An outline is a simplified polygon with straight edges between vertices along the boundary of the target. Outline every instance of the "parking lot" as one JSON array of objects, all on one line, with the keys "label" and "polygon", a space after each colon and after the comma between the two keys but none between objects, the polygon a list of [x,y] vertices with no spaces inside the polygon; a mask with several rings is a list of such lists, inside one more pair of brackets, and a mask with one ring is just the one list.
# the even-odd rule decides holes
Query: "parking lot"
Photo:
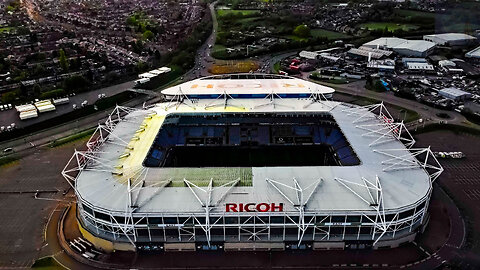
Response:
[{"label": "parking lot", "polygon": [[84,141],[79,141],[55,148],[31,149],[27,156],[16,162],[0,167],[0,217],[0,228],[0,267],[30,267],[37,258],[48,254],[44,240],[44,227],[56,205],[64,199],[63,194],[69,187],[60,173],[75,147],[80,148]]},{"label": "parking lot", "polygon": [[467,236],[466,246],[478,254],[480,250],[480,181],[479,172],[480,174],[480,141],[478,136],[466,134],[456,134],[451,131],[436,131],[417,135],[418,144],[424,146],[431,145],[433,151],[463,151],[466,155],[466,159],[441,159],[439,160],[445,170],[441,177],[438,180],[439,184],[447,191],[461,210],[467,224]]}]

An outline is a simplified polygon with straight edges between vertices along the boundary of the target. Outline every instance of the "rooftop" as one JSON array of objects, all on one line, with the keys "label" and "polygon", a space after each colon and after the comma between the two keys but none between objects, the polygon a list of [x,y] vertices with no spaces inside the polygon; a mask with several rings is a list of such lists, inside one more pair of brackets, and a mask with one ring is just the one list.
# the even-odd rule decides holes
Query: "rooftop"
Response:
[{"label": "rooftop", "polygon": [[303,80],[292,77],[278,75],[256,74],[233,74],[231,75],[222,75],[206,77],[183,83],[179,85],[163,90],[162,93],[169,96],[179,95],[212,96],[216,97],[221,94],[232,95],[268,95],[274,93],[278,95],[299,94],[321,93],[325,95],[334,93],[334,89],[329,87],[324,86]]},{"label": "rooftop", "polygon": [[464,40],[475,40],[476,38],[472,36],[462,33],[441,33],[443,34],[439,34],[425,35],[424,38],[427,37],[427,38],[430,37],[440,38],[447,41]]},{"label": "rooftop", "polygon": [[428,50],[435,46],[435,43],[427,41],[421,40],[406,40],[405,42],[398,44],[392,48],[395,50],[396,49],[406,49],[414,51],[419,51],[423,52]]},{"label": "rooftop", "polygon": [[[396,132],[403,127],[385,123],[387,118],[379,118],[372,112],[363,108],[336,102],[314,102],[310,99],[295,98],[285,99],[278,98],[270,101],[263,99],[250,99],[232,100],[230,105],[211,107],[212,99],[200,99],[193,102],[159,104],[147,110],[135,110],[126,115],[111,132],[109,139],[98,146],[97,151],[99,162],[91,162],[78,176],[75,182],[77,193],[83,200],[105,209],[120,213],[124,212],[129,195],[126,186],[141,186],[138,191],[131,193],[133,203],[136,207],[135,212],[176,213],[186,212],[191,213],[204,211],[190,189],[182,185],[172,185],[172,180],[183,179],[195,182],[199,186],[206,186],[211,178],[216,191],[212,194],[212,201],[223,201],[235,203],[252,202],[285,202],[285,211],[296,211],[273,187],[270,181],[273,180],[286,186],[292,186],[295,180],[301,187],[310,187],[317,184],[305,211],[371,211],[372,208],[338,181],[349,181],[357,194],[368,197],[369,190],[358,186],[365,185],[365,180],[375,183],[377,176],[381,183],[385,210],[394,209],[408,206],[427,196],[431,188],[430,178],[426,171],[417,164],[412,153],[390,133],[384,131]],[[189,168],[190,172],[184,168],[146,168],[142,165],[154,140],[167,117],[172,114],[190,114],[221,113],[219,112],[253,113],[326,113],[331,115],[336,122],[360,160],[360,164],[351,166],[292,166],[260,167]],[[221,185],[224,176],[251,179],[251,185],[227,187]],[[390,153],[397,153],[400,157],[395,161]],[[282,191],[290,196],[293,190],[286,189]],[[409,169],[393,169],[398,161],[399,167]],[[221,207],[212,211],[222,211]]]}]

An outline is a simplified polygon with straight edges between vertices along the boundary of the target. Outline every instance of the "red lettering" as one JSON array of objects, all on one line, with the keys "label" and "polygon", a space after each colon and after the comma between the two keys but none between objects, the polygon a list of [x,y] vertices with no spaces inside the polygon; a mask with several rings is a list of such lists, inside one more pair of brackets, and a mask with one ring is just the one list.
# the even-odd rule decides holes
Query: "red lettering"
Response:
[{"label": "red lettering", "polygon": [[226,206],[226,212],[238,212],[237,209],[237,204],[231,203],[227,203]]},{"label": "red lettering", "polygon": [[270,210],[273,212],[283,212],[283,203],[279,203],[278,207],[275,203],[271,203]]},{"label": "red lettering", "polygon": [[270,209],[270,205],[266,203],[261,203],[257,205],[256,208],[257,212],[268,212]]},{"label": "red lettering", "polygon": [[254,206],[256,204],[252,203],[249,203],[245,205],[245,211],[248,212],[253,212],[255,211],[251,209],[250,206]]},{"label": "red lettering", "polygon": [[234,203],[226,203],[226,212],[283,212],[283,203],[277,203],[279,204],[274,203],[268,204],[270,203],[258,203],[260,204],[250,203],[245,204],[241,203],[238,204]]}]

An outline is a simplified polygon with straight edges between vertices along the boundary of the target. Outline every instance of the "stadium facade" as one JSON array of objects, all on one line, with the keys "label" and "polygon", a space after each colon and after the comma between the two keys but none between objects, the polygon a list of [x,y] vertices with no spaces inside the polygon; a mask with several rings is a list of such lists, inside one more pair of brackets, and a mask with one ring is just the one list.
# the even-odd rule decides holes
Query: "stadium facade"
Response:
[{"label": "stadium facade", "polygon": [[250,74],[204,77],[162,91],[169,100],[141,110],[117,106],[104,125],[99,125],[87,144],[87,150],[75,152],[62,173],[74,189],[77,197],[77,217],[83,236],[104,250],[133,250],[154,245],[167,249],[185,249],[266,250],[290,248],[367,248],[394,247],[413,239],[428,221],[427,211],[433,183],[443,170],[429,148],[414,148],[414,140],[403,123],[396,123],[383,104],[359,106],[329,100],[335,90],[330,88],[287,76]]}]

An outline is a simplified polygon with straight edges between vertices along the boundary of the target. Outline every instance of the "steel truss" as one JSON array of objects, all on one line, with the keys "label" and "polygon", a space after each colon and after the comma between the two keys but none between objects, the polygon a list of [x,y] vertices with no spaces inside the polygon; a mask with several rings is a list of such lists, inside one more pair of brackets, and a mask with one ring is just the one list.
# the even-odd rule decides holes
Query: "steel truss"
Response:
[{"label": "steel truss", "polygon": [[[334,179],[359,198],[376,212],[375,220],[370,220],[374,223],[374,228],[380,230],[381,234],[377,238],[376,240],[374,239],[376,235],[375,232],[372,235],[372,240],[375,240],[374,245],[378,242],[387,231],[390,227],[394,221],[398,219],[398,213],[389,221],[386,219],[384,206],[383,201],[383,194],[381,184],[377,175],[375,178],[375,183],[372,182],[363,177],[362,178],[363,184],[361,184],[336,177]],[[355,191],[355,187],[365,188],[368,197],[360,194],[362,193]]]},{"label": "steel truss", "polygon": [[[184,182],[188,187],[199,203],[201,204],[205,211],[205,223],[201,227],[205,232],[208,245],[210,246],[211,242],[211,236],[210,232],[213,224],[210,224],[210,214],[211,210],[219,204],[226,196],[230,192],[233,187],[237,185],[241,178],[229,182],[217,187],[213,187],[213,178],[211,178],[209,184],[207,188],[202,188],[189,181],[184,178]],[[213,200],[213,191],[217,190],[220,189],[224,189],[220,196],[217,200]],[[197,193],[195,190],[199,191],[204,193]],[[218,218],[214,223],[218,222]],[[227,188],[226,190],[223,188]]]},{"label": "steel truss", "polygon": [[[229,105],[229,100],[235,100],[233,97],[224,90],[222,94],[221,94],[214,100],[205,106],[205,109],[208,109],[218,107],[223,107],[223,109],[226,109],[228,105],[229,106],[235,107],[241,109],[246,109],[244,108],[246,107],[242,106]],[[220,100],[223,99],[223,101],[218,103],[214,103],[219,100]]]},{"label": "steel truss", "polygon": [[[291,221],[298,226],[298,244],[301,243],[305,232],[309,225],[305,221],[305,207],[308,202],[314,193],[317,189],[319,185],[324,179],[319,179],[318,181],[314,182],[308,186],[303,189],[295,178],[293,178],[293,187],[280,182],[267,178],[266,177],[266,181],[274,187],[276,191],[292,204],[292,206],[298,210],[299,222]],[[289,189],[294,191],[296,198],[294,199],[290,198],[287,193],[281,190],[281,187]],[[304,190],[305,192],[310,189],[311,189],[310,193],[305,198]]]},{"label": "steel truss", "polygon": [[282,104],[277,104],[277,100],[283,100],[283,98],[277,93],[275,93],[272,89],[271,93],[267,94],[264,99],[264,100],[268,101],[266,103],[257,105],[254,107],[255,109],[265,107],[272,105],[274,109],[278,106],[279,107],[284,107],[293,109],[293,107],[288,105]]},{"label": "steel truss", "polygon": [[[167,104],[164,108],[166,111],[173,107],[175,107],[177,110],[182,104],[194,109],[195,109],[194,102],[182,91],[181,87],[178,87],[178,91],[167,103]],[[187,103],[186,100],[190,102],[190,104]]]},{"label": "steel truss", "polygon": [[327,98],[322,92],[317,89],[316,89],[310,94],[309,98],[311,102],[303,106],[304,110],[305,109],[316,103],[319,103],[325,106],[331,110],[337,105],[335,105],[327,104],[331,101],[327,99]]}]

